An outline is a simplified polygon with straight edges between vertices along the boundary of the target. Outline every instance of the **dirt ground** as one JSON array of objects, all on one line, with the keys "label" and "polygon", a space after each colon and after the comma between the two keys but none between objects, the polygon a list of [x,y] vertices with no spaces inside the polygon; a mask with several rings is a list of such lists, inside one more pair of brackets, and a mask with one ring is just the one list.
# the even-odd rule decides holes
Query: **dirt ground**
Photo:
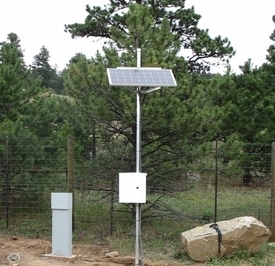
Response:
[{"label": "dirt ground", "polygon": [[[8,265],[19,266],[47,266],[51,265],[58,266],[62,266],[70,264],[82,266],[84,265],[97,266],[123,266],[134,265],[134,257],[122,257],[118,256],[113,258],[106,258],[106,253],[111,252],[108,247],[92,245],[73,245],[73,253],[76,257],[70,260],[49,256],[45,256],[45,254],[51,254],[51,242],[39,239],[29,239],[14,237],[10,237],[8,238],[0,238],[0,266]],[[182,263],[158,262],[144,261],[144,266],[182,266]],[[204,264],[196,263],[192,266],[200,266]]]}]

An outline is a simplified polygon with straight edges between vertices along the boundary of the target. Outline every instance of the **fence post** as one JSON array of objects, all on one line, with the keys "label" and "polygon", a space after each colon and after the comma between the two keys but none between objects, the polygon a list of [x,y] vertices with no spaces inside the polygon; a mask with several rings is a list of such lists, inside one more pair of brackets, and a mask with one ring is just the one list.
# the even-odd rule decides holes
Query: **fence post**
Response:
[{"label": "fence post", "polygon": [[270,228],[271,232],[270,241],[273,242],[275,241],[275,142],[273,142],[272,145],[272,149],[271,168],[271,176],[272,180],[271,195],[271,202],[270,206],[271,210],[270,211]]},{"label": "fence post", "polygon": [[9,216],[10,192],[10,185],[9,174],[10,170],[9,159],[9,138],[10,137],[6,136],[5,149],[6,154],[5,163],[5,172],[4,191],[5,199],[6,217],[6,229],[8,229],[9,225]]},{"label": "fence post", "polygon": [[114,175],[114,137],[112,137],[112,141],[111,156],[111,194],[110,211],[110,236],[114,235],[113,234],[113,230],[114,208]]},{"label": "fence post", "polygon": [[71,193],[72,193],[72,200],[73,204],[72,213],[72,228],[73,232],[75,228],[75,224],[74,205],[74,137],[71,135],[70,134],[67,138],[67,143],[68,159],[67,163],[68,185],[68,192]]}]

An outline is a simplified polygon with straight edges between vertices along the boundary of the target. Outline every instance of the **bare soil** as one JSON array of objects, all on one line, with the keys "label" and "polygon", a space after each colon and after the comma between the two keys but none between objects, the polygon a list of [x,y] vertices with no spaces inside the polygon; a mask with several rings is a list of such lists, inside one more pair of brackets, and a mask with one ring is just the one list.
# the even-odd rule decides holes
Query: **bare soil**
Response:
[{"label": "bare soil", "polygon": [[[72,264],[81,266],[85,265],[96,266],[123,266],[134,265],[134,257],[124,257],[118,256],[114,258],[107,258],[105,254],[112,251],[107,247],[98,245],[83,245],[81,244],[73,246],[73,254],[75,258],[70,260],[66,258],[59,258],[52,256],[45,256],[45,254],[51,255],[51,242],[40,239],[29,239],[14,237],[7,238],[3,237],[0,240],[0,266],[6,265],[23,266],[50,266],[48,265],[61,266]],[[181,263],[158,261],[154,262],[145,260],[144,265],[147,266],[171,266],[181,266],[186,264]],[[193,266],[201,266],[201,263],[194,263]],[[19,257],[20,261],[17,261]]]}]

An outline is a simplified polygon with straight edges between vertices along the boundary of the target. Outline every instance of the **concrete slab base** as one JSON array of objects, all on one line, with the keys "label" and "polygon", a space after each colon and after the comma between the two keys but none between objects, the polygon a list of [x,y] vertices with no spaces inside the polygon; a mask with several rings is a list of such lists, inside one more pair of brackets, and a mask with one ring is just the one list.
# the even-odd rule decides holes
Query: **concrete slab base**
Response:
[{"label": "concrete slab base", "polygon": [[80,255],[65,256],[61,256],[52,254],[44,254],[43,257],[45,259],[54,259],[63,261],[71,263],[73,263],[82,259]]}]

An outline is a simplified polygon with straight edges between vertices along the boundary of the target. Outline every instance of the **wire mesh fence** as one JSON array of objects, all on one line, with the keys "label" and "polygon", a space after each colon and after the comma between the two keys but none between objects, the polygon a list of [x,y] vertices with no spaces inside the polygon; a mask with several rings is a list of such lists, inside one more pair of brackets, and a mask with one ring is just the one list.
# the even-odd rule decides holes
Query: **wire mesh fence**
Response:
[{"label": "wire mesh fence", "polygon": [[[108,154],[110,160],[103,160],[95,163],[91,155],[79,158],[75,150],[77,145],[72,138],[68,138],[68,142],[58,146],[50,143],[45,140],[40,145],[30,140],[26,142],[6,137],[1,139],[0,148],[1,173],[0,186],[1,196],[0,215],[0,229],[8,233],[32,237],[51,238],[51,192],[73,192],[73,236],[75,241],[98,243],[103,242],[108,236],[123,236],[125,241],[134,235],[135,206],[131,204],[118,204],[118,175],[121,169],[117,168],[115,147]],[[194,159],[182,172],[180,179],[170,180],[170,186],[152,186],[148,183],[147,194],[147,203],[142,205],[142,229],[145,239],[155,236],[170,239],[179,238],[179,233],[199,225],[242,216],[254,216],[272,229],[273,225],[272,152],[272,145],[252,144],[241,145],[233,149],[216,141],[211,144],[207,152],[194,154]]]}]

